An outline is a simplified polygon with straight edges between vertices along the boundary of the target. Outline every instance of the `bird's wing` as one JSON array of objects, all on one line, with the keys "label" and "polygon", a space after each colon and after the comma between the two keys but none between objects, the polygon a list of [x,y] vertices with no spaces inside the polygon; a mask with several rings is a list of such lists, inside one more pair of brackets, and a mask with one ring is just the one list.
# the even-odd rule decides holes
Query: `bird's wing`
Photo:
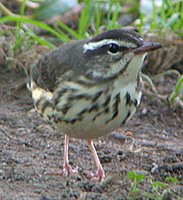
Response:
[{"label": "bird's wing", "polygon": [[41,88],[48,91],[53,91],[60,80],[62,78],[63,80],[72,79],[81,74],[84,69],[84,68],[80,69],[80,67],[84,61],[82,60],[82,56],[79,56],[83,53],[82,44],[85,41],[78,41],[68,44],[64,45],[50,52],[41,58],[38,62],[33,65],[31,72],[31,79]]}]

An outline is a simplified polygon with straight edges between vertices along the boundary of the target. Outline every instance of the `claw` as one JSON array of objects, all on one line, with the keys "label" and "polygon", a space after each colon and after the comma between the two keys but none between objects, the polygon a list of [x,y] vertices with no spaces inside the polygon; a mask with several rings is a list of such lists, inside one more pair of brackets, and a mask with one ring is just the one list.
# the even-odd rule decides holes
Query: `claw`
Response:
[{"label": "claw", "polygon": [[78,165],[77,167],[73,169],[71,166],[71,165],[68,164],[63,167],[63,172],[62,170],[63,175],[67,176],[72,175],[77,175],[78,173]]}]

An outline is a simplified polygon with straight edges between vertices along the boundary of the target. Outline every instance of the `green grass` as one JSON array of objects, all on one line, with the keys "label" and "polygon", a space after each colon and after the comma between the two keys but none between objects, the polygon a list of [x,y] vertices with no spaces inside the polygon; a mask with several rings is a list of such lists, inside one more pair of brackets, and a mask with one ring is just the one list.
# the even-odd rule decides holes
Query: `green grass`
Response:
[{"label": "green grass", "polygon": [[128,193],[127,199],[131,200],[138,199],[147,199],[160,200],[165,199],[165,196],[169,194],[172,197],[176,199],[181,199],[173,192],[172,188],[178,184],[179,184],[179,182],[176,177],[166,177],[164,181],[155,181],[149,176],[145,176],[145,175],[141,173],[137,173],[134,171],[129,171],[128,174],[128,179],[130,180],[131,184],[130,189]]},{"label": "green grass", "polygon": [[[72,38],[77,39],[82,39],[90,37],[91,35],[95,35],[101,33],[102,30],[108,30],[120,28],[119,23],[118,25],[117,21],[119,14],[119,7],[120,5],[118,1],[110,0],[109,3],[109,9],[106,18],[103,15],[103,8],[105,1],[96,1],[96,2],[88,0],[85,0],[85,6],[81,13],[80,19],[76,30],[74,30],[65,24],[57,20],[57,24],[60,29],[64,32],[71,36]],[[115,8],[113,13],[112,9],[112,6]]]},{"label": "green grass", "polygon": [[[119,24],[117,22],[119,7],[119,1],[109,0],[109,10],[105,22],[104,20],[102,5],[104,5],[105,1],[100,1],[98,2],[87,0],[84,1],[85,5],[83,10],[82,10],[80,18],[78,24],[78,29],[74,30],[65,24],[60,21],[56,21],[56,29],[54,29],[50,26],[43,22],[39,21],[35,19],[31,19],[25,16],[25,0],[21,3],[20,15],[11,15],[0,18],[0,23],[12,22],[16,22],[16,39],[15,48],[20,47],[23,37],[20,33],[22,30],[31,37],[38,43],[42,45],[47,46],[50,48],[54,47],[54,44],[52,44],[40,36],[35,34],[31,29],[26,27],[25,24],[29,24],[33,26],[33,27],[37,27],[45,31],[46,31],[54,37],[58,38],[61,42],[68,42],[72,39],[83,39],[101,32],[100,28],[103,24],[103,29],[108,30],[116,28],[119,28]],[[112,6],[115,7],[114,13],[112,10]]]},{"label": "green grass", "polygon": [[174,104],[178,101],[183,102],[183,75],[181,75],[181,76],[178,80],[175,87],[174,88],[174,89],[170,95],[170,96],[168,100],[169,100],[170,106]]},{"label": "green grass", "polygon": [[180,36],[183,37],[183,6],[181,1],[177,1],[177,2],[170,0],[163,0],[162,3],[161,7],[157,7],[154,0],[152,0],[152,4],[153,8],[152,13],[150,17],[146,18],[143,12],[140,13],[140,17],[139,18],[140,22],[137,25],[141,31],[149,24],[149,31],[151,32],[155,30],[162,31],[167,31],[175,33]]}]

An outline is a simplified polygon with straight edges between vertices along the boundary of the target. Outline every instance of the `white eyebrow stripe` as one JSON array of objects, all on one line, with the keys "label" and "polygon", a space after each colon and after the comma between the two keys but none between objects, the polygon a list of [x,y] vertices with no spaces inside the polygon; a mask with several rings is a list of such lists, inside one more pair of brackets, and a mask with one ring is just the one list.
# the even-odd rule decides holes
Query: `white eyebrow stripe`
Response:
[{"label": "white eyebrow stripe", "polygon": [[88,50],[94,50],[103,46],[111,43],[118,44],[115,40],[109,40],[105,39],[97,42],[90,42],[83,45],[84,52],[86,52]]},{"label": "white eyebrow stripe", "polygon": [[105,45],[107,45],[111,43],[118,44],[116,45],[123,46],[131,48],[137,47],[137,45],[133,43],[129,42],[123,41],[118,40],[118,41],[110,39],[106,39],[96,42],[90,42],[83,45],[84,53],[89,50],[91,50],[91,51],[99,48]]}]

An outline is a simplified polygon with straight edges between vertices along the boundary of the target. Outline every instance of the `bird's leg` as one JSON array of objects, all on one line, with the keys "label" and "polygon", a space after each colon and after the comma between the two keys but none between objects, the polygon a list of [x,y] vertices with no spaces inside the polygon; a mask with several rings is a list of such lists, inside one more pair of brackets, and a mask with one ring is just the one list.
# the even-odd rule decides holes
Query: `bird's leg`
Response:
[{"label": "bird's leg", "polygon": [[102,181],[104,179],[105,175],[105,173],[101,164],[98,156],[93,143],[93,140],[88,140],[88,144],[89,148],[93,155],[95,163],[96,164],[97,170],[96,174],[90,173],[87,174],[87,176],[93,180],[100,181]]},{"label": "bird's leg", "polygon": [[71,174],[77,174],[78,172],[77,167],[74,169],[73,170],[70,164],[69,165],[68,152],[69,140],[69,136],[67,135],[65,135],[64,148],[64,159],[63,170],[63,174],[65,174],[67,176]]}]

